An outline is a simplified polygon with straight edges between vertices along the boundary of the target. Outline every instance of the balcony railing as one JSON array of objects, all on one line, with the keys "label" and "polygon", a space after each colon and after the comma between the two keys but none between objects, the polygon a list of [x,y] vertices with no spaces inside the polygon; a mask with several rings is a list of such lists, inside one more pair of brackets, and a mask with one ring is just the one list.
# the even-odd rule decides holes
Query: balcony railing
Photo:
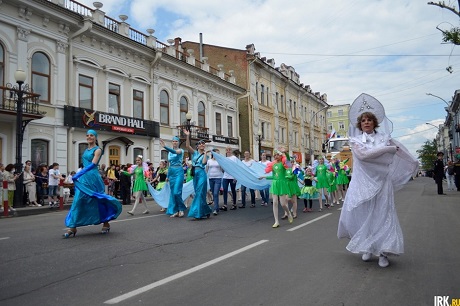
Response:
[{"label": "balcony railing", "polygon": [[[13,114],[17,114],[18,94],[18,89],[17,85],[8,84],[5,86],[0,86],[0,112],[5,112]],[[46,112],[40,111],[39,106],[39,100],[40,94],[35,93],[26,86],[23,89],[23,95],[22,97],[23,101],[22,105],[24,117],[29,117],[37,119],[41,118],[45,116]]]},{"label": "balcony railing", "polygon": [[205,127],[198,126],[191,124],[192,125],[190,125],[186,124],[177,126],[178,131],[177,135],[181,140],[182,141],[186,140],[186,136],[183,132],[183,129],[188,129],[190,130],[190,134],[191,140],[197,140],[195,141],[201,140],[205,140],[206,142],[210,142],[209,135],[209,129]]}]

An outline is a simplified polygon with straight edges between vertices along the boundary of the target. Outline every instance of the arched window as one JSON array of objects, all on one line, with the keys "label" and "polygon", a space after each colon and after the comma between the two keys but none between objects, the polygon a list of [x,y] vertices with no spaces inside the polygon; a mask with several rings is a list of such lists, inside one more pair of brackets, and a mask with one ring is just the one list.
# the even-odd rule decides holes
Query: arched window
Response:
[{"label": "arched window", "polygon": [[169,125],[169,97],[168,93],[164,90],[163,89],[160,93],[160,123],[165,125]]},{"label": "arched window", "polygon": [[32,57],[32,83],[31,85],[34,92],[40,94],[40,101],[43,102],[50,103],[50,62],[48,57],[44,53],[40,52],[36,52]]},{"label": "arched window", "polygon": [[[37,139],[32,139],[31,142],[31,150],[30,154],[32,163],[32,168],[37,169],[39,165],[43,164],[45,165],[49,165],[50,161],[48,160],[49,152],[49,143],[47,140]],[[85,143],[85,150],[87,146]]]},{"label": "arched window", "polygon": [[204,102],[200,101],[198,105],[198,126],[205,127],[205,107]]},{"label": "arched window", "polygon": [[182,124],[186,124],[186,115],[188,111],[188,101],[186,97],[184,96],[183,95],[180,99],[180,123]]}]

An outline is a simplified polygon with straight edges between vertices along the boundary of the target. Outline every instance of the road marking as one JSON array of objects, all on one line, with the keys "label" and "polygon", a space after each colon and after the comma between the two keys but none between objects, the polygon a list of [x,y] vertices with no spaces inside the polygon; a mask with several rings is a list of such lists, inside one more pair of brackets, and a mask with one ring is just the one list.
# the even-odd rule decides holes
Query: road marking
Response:
[{"label": "road marking", "polygon": [[0,238],[0,240],[6,240],[11,238],[9,237],[4,237]]},{"label": "road marking", "polygon": [[168,277],[145,286],[140,288],[111,299],[104,302],[106,304],[114,304],[118,303],[135,296],[146,292],[160,286],[200,270],[224,260],[239,254],[264,243],[269,241],[267,240],[261,240],[257,242],[237,250],[217,258],[197,266],[192,268]]},{"label": "road marking", "polygon": [[286,231],[293,231],[303,227],[317,221],[326,217],[330,215],[332,215],[332,213],[328,213],[320,217],[314,219],[302,224],[292,228],[291,228]]}]

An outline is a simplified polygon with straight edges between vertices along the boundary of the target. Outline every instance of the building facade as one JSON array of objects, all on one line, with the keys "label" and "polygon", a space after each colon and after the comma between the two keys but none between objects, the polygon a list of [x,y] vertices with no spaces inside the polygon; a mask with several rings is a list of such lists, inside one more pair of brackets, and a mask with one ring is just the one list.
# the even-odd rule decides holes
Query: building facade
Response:
[{"label": "building facade", "polygon": [[[55,0],[4,0],[2,4],[0,27],[0,85],[14,82],[14,72],[19,68],[23,68],[27,76],[26,81],[40,97],[38,104],[42,116],[25,113],[25,118],[33,119],[24,130],[24,140],[22,144],[23,160],[31,159],[34,167],[43,164],[59,163],[62,174],[77,169],[86,145],[86,130],[90,128],[97,130],[99,143],[105,153],[100,162],[106,164],[121,164],[132,163],[136,155],[142,155],[156,164],[168,155],[158,144],[161,136],[168,144],[173,135],[185,140],[182,128],[190,127],[194,140],[205,138],[213,147],[224,149],[228,145],[239,148],[237,98],[245,93],[245,89],[235,84],[235,77],[195,59],[194,54],[178,51],[173,45],[161,43],[153,36],[154,30],[150,29],[144,34],[130,27],[126,15],[120,15],[118,21],[104,14],[101,2],[95,2],[96,7],[90,8],[73,1]],[[4,109],[6,98],[2,93],[2,103],[0,107],[0,161],[5,164],[14,162],[14,148],[16,144],[15,113]]]},{"label": "building facade", "polygon": [[348,113],[349,115],[350,104],[344,104],[340,105],[334,105],[330,107],[327,111],[327,126],[328,134],[335,132],[334,137],[348,137],[348,128],[350,123]]}]

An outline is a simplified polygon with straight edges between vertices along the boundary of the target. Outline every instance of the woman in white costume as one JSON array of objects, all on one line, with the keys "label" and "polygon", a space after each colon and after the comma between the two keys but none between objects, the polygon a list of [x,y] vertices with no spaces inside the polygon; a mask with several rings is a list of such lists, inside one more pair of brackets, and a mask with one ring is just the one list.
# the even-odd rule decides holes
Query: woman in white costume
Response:
[{"label": "woman in white costume", "polygon": [[338,226],[338,237],[351,239],[346,249],[353,253],[362,254],[362,261],[369,261],[373,255],[379,256],[379,267],[385,267],[389,266],[388,255],[398,255],[404,253],[404,245],[403,236],[397,215],[394,200],[394,191],[401,189],[418,170],[418,162],[401,143],[391,139],[392,123],[386,118],[384,109],[380,102],[373,97],[362,93],[352,104],[349,114],[350,124],[349,132],[353,158],[353,176],[346,195]]}]

